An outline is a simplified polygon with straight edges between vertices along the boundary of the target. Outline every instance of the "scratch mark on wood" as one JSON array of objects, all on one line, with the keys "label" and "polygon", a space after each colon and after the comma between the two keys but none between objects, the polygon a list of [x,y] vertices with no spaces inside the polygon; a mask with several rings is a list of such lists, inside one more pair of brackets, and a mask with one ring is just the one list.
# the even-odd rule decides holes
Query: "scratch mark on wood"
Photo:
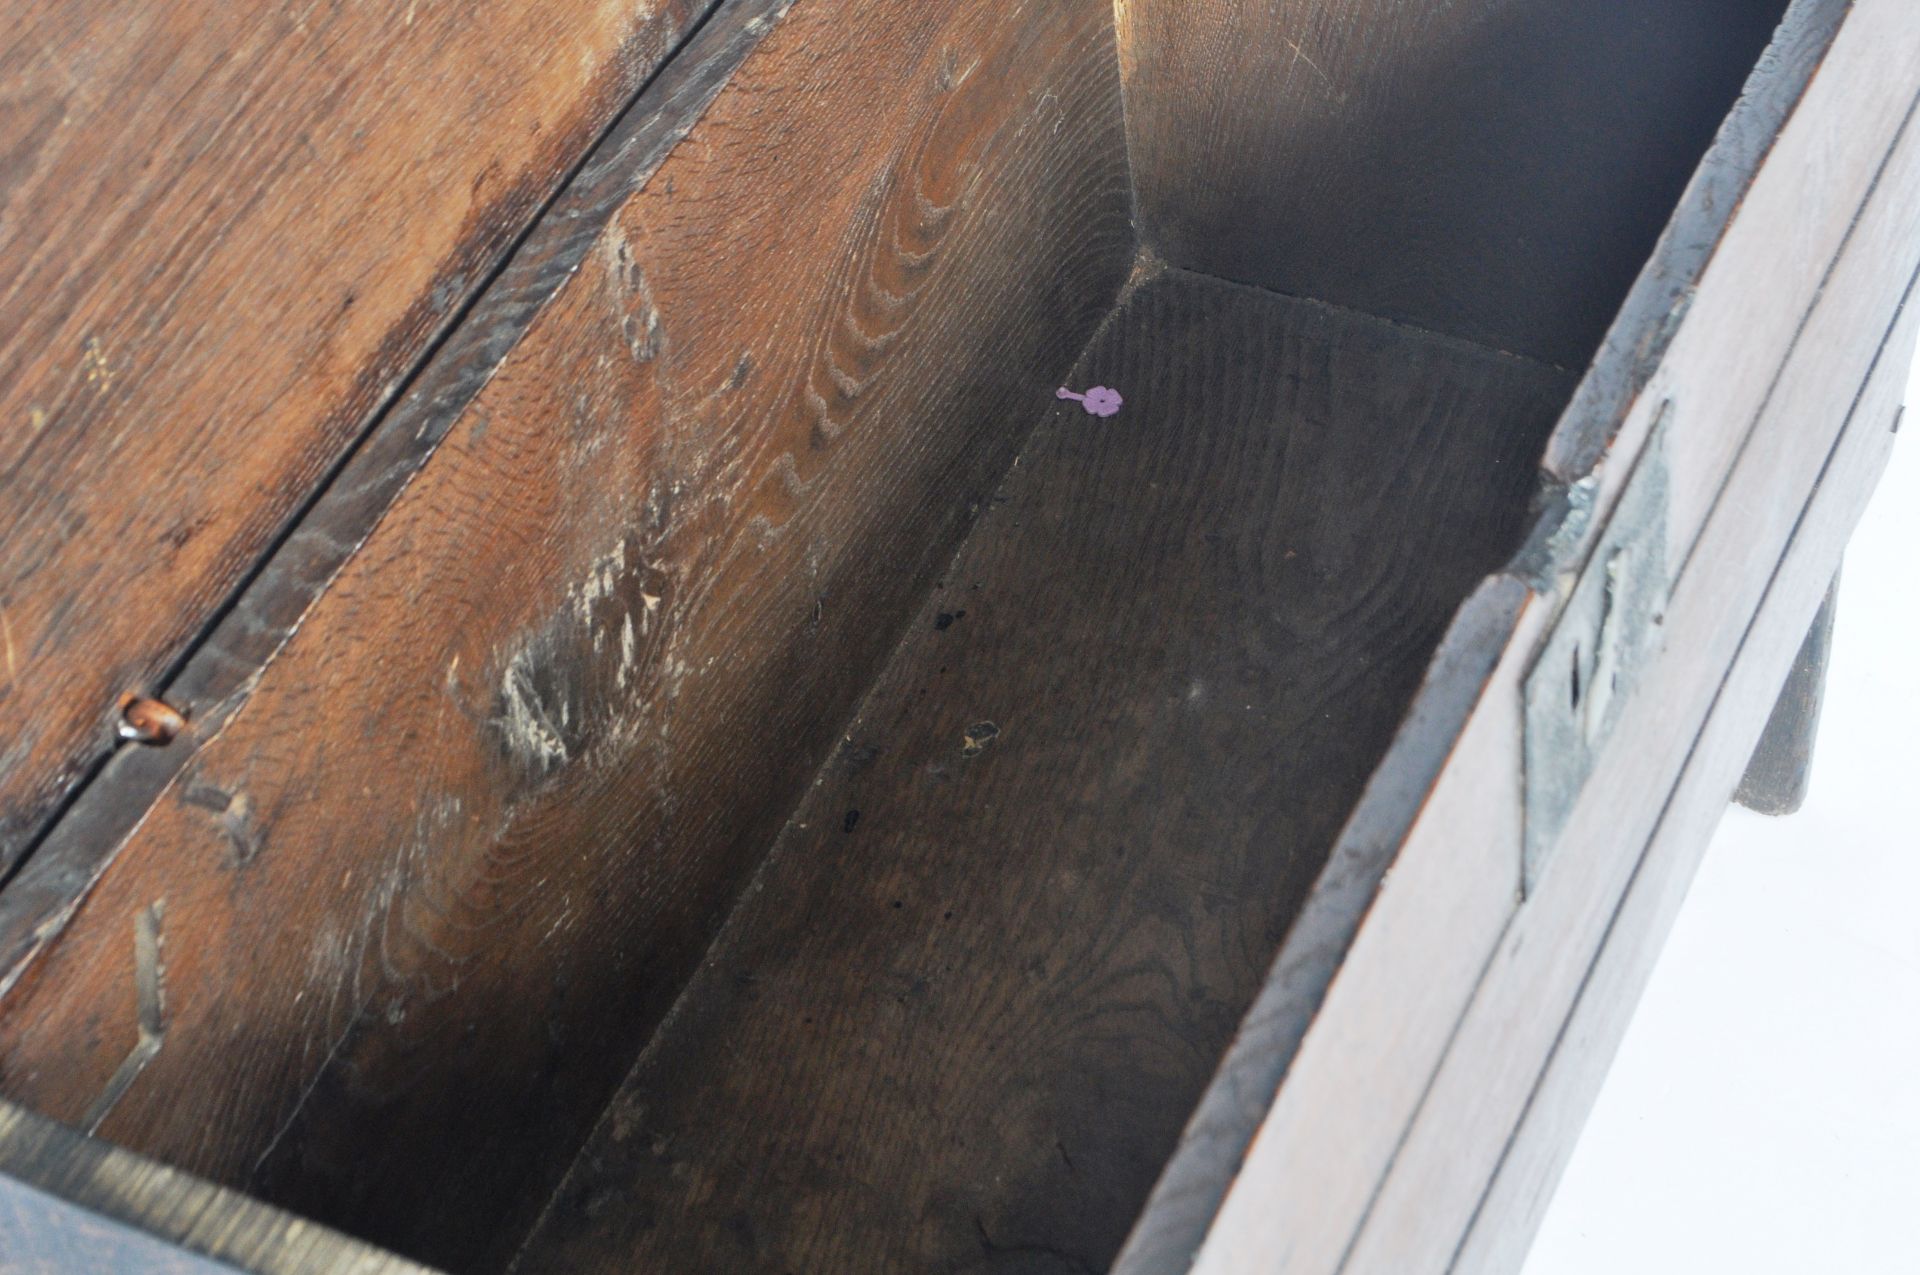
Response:
[{"label": "scratch mark on wood", "polygon": [[88,1133],[93,1133],[161,1048],[166,1028],[162,944],[163,899],[158,899],[135,915],[134,944],[138,1039],[81,1122]]},{"label": "scratch mark on wood", "polygon": [[1294,54],[1293,63],[1299,63],[1304,62],[1327,87],[1334,90],[1336,87],[1330,77],[1305,52],[1300,43],[1289,37],[1281,37]]}]

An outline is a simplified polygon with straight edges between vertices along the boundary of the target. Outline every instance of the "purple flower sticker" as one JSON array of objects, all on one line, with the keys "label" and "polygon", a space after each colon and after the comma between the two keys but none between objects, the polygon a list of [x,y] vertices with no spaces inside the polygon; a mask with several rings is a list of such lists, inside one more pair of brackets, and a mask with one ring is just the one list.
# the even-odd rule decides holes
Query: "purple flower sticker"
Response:
[{"label": "purple flower sticker", "polygon": [[1079,401],[1087,413],[1099,417],[1111,417],[1119,411],[1124,401],[1118,391],[1102,386],[1091,387],[1083,396],[1063,387],[1057,391],[1057,398],[1065,400]]}]

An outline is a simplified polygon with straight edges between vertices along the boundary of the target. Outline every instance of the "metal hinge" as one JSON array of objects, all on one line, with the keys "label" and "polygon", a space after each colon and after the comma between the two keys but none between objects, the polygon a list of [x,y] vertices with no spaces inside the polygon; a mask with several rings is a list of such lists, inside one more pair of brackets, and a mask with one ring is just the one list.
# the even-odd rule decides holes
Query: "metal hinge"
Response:
[{"label": "metal hinge", "polygon": [[1665,404],[1602,531],[1580,567],[1554,565],[1548,584],[1564,602],[1527,673],[1524,685],[1524,823],[1522,881],[1523,893],[1531,896],[1629,693],[1659,648],[1670,586],[1668,555],[1669,474],[1666,445],[1672,403]]}]

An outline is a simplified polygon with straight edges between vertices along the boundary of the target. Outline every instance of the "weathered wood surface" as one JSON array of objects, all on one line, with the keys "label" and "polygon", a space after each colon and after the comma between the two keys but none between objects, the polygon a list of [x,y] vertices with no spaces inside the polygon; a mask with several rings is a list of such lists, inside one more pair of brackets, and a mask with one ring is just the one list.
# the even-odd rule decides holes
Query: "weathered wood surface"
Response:
[{"label": "weathered wood surface", "polygon": [[[1230,1190],[1241,1198],[1238,1238],[1222,1236],[1209,1261],[1279,1251],[1305,1271],[1334,1269],[1408,1125],[1518,896],[1521,792],[1516,685],[1545,617],[1526,603],[1530,580],[1549,563],[1526,561],[1522,574],[1490,581],[1456,630],[1470,648],[1487,640],[1504,652],[1490,672],[1482,659],[1439,667],[1337,847],[1116,1269],[1145,1272],[1192,1260]],[[1547,447],[1548,475],[1569,486],[1592,472],[1604,512],[1670,385],[1684,385],[1691,419],[1722,422],[1675,433],[1668,460],[1687,484],[1675,501],[1675,543],[1688,545],[1760,406],[1902,120],[1906,104],[1884,86],[1912,82],[1915,12],[1894,3],[1860,3],[1837,15],[1825,0],[1802,0],[1735,109]]]},{"label": "weathered wood surface", "polygon": [[1572,386],[1565,374],[1380,321],[1174,271],[1141,285],[1089,352],[1071,383],[1119,388],[1126,406],[1103,422],[1068,404],[1054,408],[948,571],[662,1032],[649,1046],[521,1260],[524,1270],[1099,1270],[1115,1255],[1336,832],[1402,716],[1440,633],[1465,592],[1516,547],[1545,434]]},{"label": "weathered wood surface", "polygon": [[243,1270],[258,1275],[432,1275],[428,1270],[332,1231],[65,1128],[0,1101],[0,1275],[75,1275],[94,1272],[130,1275],[221,1275]]},{"label": "weathered wood surface", "polygon": [[1542,1217],[1712,835],[1723,815],[1729,787],[1767,702],[1767,693],[1823,575],[1837,561],[1890,452],[1920,318],[1920,300],[1910,288],[1895,334],[1884,348],[1842,440],[1821,471],[1819,483],[1757,613],[1649,846],[1645,849],[1564,1025],[1452,1264],[1458,1275],[1509,1275],[1520,1270]]},{"label": "weathered wood surface", "polygon": [[1798,812],[1807,798],[1830,659],[1838,583],[1834,581],[1791,666],[1735,792],[1734,800],[1754,811],[1771,816],[1786,816]]},{"label": "weathered wood surface", "polygon": [[[436,1261],[482,1265],[550,1186],[783,821],[906,619],[1120,287],[1133,251],[1110,12],[1103,3],[815,2],[727,7],[666,74],[696,76],[704,59],[753,50],[692,131],[586,241],[566,280],[445,431],[446,439],[212,738],[183,739],[186,761],[59,934],[26,969],[0,1016],[0,1090],[70,1120],[92,1109],[141,1039],[135,924],[164,902],[155,976],[166,989],[158,1047],[99,1123],[102,1135]],[[613,181],[639,160],[618,144],[582,178]]]},{"label": "weathered wood surface", "polygon": [[[1645,796],[1672,792],[1696,737],[1827,458],[1871,373],[1920,260],[1920,128],[1910,123],[1806,320],[1762,410],[1714,500],[1689,552],[1673,555],[1674,583],[1662,630],[1665,651],[1642,675],[1542,878],[1507,925],[1346,1261],[1351,1271],[1416,1269],[1455,1248],[1532,1088],[1638,858],[1658,825],[1661,804]],[[1672,395],[1675,429],[1713,427],[1693,416],[1687,379],[1679,370],[1659,391]],[[1916,20],[1908,86],[1920,70],[1920,23]],[[1803,611],[1788,644],[1798,644],[1808,617]],[[1869,431],[1884,434],[1891,411]]]},{"label": "weathered wood surface", "polygon": [[[1366,916],[1331,985],[1310,976],[1325,961],[1317,947],[1287,948],[1241,1039],[1281,1050],[1287,1075],[1235,1179],[1228,1154],[1242,1112],[1260,1099],[1227,1094],[1189,1130],[1196,1163],[1226,1163],[1231,1189],[1200,1255],[1198,1270],[1229,1270],[1254,1254],[1285,1253],[1291,1271],[1333,1271],[1347,1261],[1363,1217],[1381,1216],[1388,1166],[1405,1163],[1423,1100],[1459,1140],[1422,1136],[1422,1158],[1443,1180],[1409,1179],[1395,1206],[1406,1225],[1381,1226],[1384,1237],[1461,1224],[1452,1195],[1474,1181],[1483,1139],[1504,1137],[1498,1106],[1516,1099],[1542,1060],[1528,1033],[1559,1018],[1572,991],[1535,987],[1488,1032],[1463,1024],[1462,1015],[1503,943],[1516,969],[1584,968],[1584,909],[1608,908],[1623,884],[1617,869],[1643,846],[1654,811],[1638,804],[1600,813],[1594,798],[1566,837],[1585,852],[1558,855],[1547,888],[1580,904],[1556,927],[1540,919],[1514,930],[1520,858],[1518,682],[1550,612],[1536,603],[1517,614],[1505,657],[1406,833],[1344,840],[1300,926],[1325,905]],[[1578,418],[1580,394],[1549,447],[1614,439],[1596,478],[1600,510],[1607,510],[1662,404],[1674,400],[1690,426],[1673,431],[1675,480],[1669,535],[1679,570],[1712,508],[1739,508],[1759,523],[1720,520],[1750,571],[1726,573],[1708,632],[1668,624],[1668,643],[1704,667],[1725,668],[1738,630],[1727,618],[1751,615],[1770,555],[1777,555],[1821,453],[1861,376],[1905,277],[1897,269],[1915,245],[1877,232],[1867,248],[1836,191],[1869,189],[1909,106],[1884,85],[1909,85],[1920,60],[1920,12],[1898,4],[1858,5],[1710,262],[1658,368],[1616,429]],[[1661,747],[1616,747],[1593,781],[1600,791],[1666,791],[1680,766],[1670,741],[1690,737],[1705,709],[1698,678],[1647,682],[1618,737]],[[1787,351],[1807,348],[1801,329],[1822,289],[1846,288],[1838,330],[1787,368]],[[1827,226],[1854,245],[1861,273],[1836,285],[1822,239]],[[1434,1075],[1457,1032],[1494,1056],[1438,1081]],[[1703,459],[1717,453],[1760,473],[1745,496],[1722,497],[1729,470],[1707,471]],[[1753,358],[1752,346],[1776,351],[1777,366],[1741,389],[1727,372]],[[1260,1073],[1228,1058],[1241,1095],[1259,1094]],[[1817,153],[1830,182],[1806,196],[1805,163]],[[1624,357],[1638,342],[1620,333],[1605,357]],[[1311,1016],[1312,1025],[1291,1049],[1286,1034]],[[1872,204],[1897,217],[1907,196]],[[1552,911],[1530,902],[1526,914],[1542,919]],[[1630,752],[1632,775],[1614,770]],[[1428,1098],[1444,1079],[1447,1097]]]},{"label": "weathered wood surface", "polygon": [[1383,0],[1271,0],[1267,3],[1196,5],[1174,0],[1121,0],[1117,7],[1144,237],[1170,263],[1422,325],[1573,368],[1584,367],[1672,215],[1676,201],[1787,6],[1783,0],[1615,0],[1470,0],[1442,5]]},{"label": "weathered wood surface", "polygon": [[360,545],[594,246],[613,215],[685,136],[760,37],[793,0],[737,0],[701,32],[698,46],[671,64],[606,137],[370,436],[354,452],[165,689],[187,718],[184,729],[166,748],[122,748],[104,764],[91,791],[68,807],[0,893],[0,997],[62,925],[149,807],[192,757],[203,740],[217,736],[312,604]]},{"label": "weathered wood surface", "polygon": [[592,143],[705,9],[709,0],[641,0],[566,9],[529,0],[479,6],[395,0],[340,5],[291,0],[245,5],[31,0],[9,5],[0,48],[0,444],[0,840],[0,872],[17,859],[69,791],[114,745],[113,718],[121,693],[154,689],[412,370]]}]

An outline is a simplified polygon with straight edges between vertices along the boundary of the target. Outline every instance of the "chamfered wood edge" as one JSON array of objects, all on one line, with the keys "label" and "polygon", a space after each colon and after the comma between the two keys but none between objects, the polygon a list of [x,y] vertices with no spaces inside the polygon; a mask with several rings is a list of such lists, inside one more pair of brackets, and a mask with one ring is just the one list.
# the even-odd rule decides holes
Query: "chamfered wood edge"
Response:
[{"label": "chamfered wood edge", "polygon": [[648,180],[795,0],[731,0],[709,9],[593,147],[440,344],[428,351],[408,385],[291,521],[290,529],[224,606],[156,694],[187,715],[187,729],[164,748],[122,744],[81,784],[0,886],[0,997],[4,997],[39,953],[58,935],[160,793],[246,701],[261,675],[316,601],[436,450],[441,440],[576,269],[615,211]]},{"label": "chamfered wood edge", "polygon": [[[1602,464],[1682,324],[1697,286],[1782,128],[1803,97],[1854,6],[1854,0],[1795,0],[1719,133],[1548,442],[1531,533],[1507,570],[1485,583],[1458,612],[1400,731],[1364,793],[1273,965],[1268,981],[1245,1019],[1113,1269],[1119,1275],[1186,1269],[1195,1257],[1294,1058],[1401,845],[1419,817],[1456,739],[1480,699],[1531,598],[1549,590],[1554,577],[1585,558],[1605,521],[1591,516],[1592,482],[1582,482]],[[1458,658],[1477,643],[1485,644],[1472,660]]]},{"label": "chamfered wood edge", "polygon": [[1592,471],[1613,444],[1634,403],[1660,365],[1690,305],[1693,294],[1787,120],[1799,104],[1857,0],[1794,0],[1682,197],[1653,254],[1635,282],[1547,447],[1543,468],[1552,481],[1568,486]]},{"label": "chamfered wood edge", "polygon": [[[1584,1123],[1652,969],[1661,939],[1670,929],[1706,847],[1705,831],[1717,822],[1766,710],[1761,695],[1802,624],[1811,590],[1787,587],[1793,577],[1831,580],[1849,536],[1891,453],[1893,431],[1868,411],[1878,393],[1897,399],[1908,368],[1904,360],[1919,322],[1920,272],[1916,272],[1845,425],[1821,470],[1737,653],[1696,736],[1665,810],[1641,851],[1526,1103],[1450,1260],[1455,1275],[1494,1275],[1519,1269],[1573,1148],[1573,1133]],[[1836,473],[1847,460],[1864,467],[1864,475]],[[1834,591],[1829,583],[1822,611],[1831,607]]]},{"label": "chamfered wood edge", "polygon": [[[116,1251],[124,1255],[127,1246],[151,1245],[154,1262],[179,1260],[181,1270],[237,1269],[262,1275],[430,1275],[432,1270],[271,1206],[73,1130],[0,1099],[0,1177],[87,1213],[119,1237]],[[0,1269],[13,1269],[13,1257],[24,1261],[34,1253],[34,1238],[0,1232]],[[71,1258],[86,1239],[74,1234],[52,1251],[55,1258]],[[12,1211],[0,1211],[0,1226],[34,1206],[31,1195]],[[72,1213],[50,1208],[42,1224],[56,1228]],[[189,1264],[183,1253],[210,1259]]]}]

